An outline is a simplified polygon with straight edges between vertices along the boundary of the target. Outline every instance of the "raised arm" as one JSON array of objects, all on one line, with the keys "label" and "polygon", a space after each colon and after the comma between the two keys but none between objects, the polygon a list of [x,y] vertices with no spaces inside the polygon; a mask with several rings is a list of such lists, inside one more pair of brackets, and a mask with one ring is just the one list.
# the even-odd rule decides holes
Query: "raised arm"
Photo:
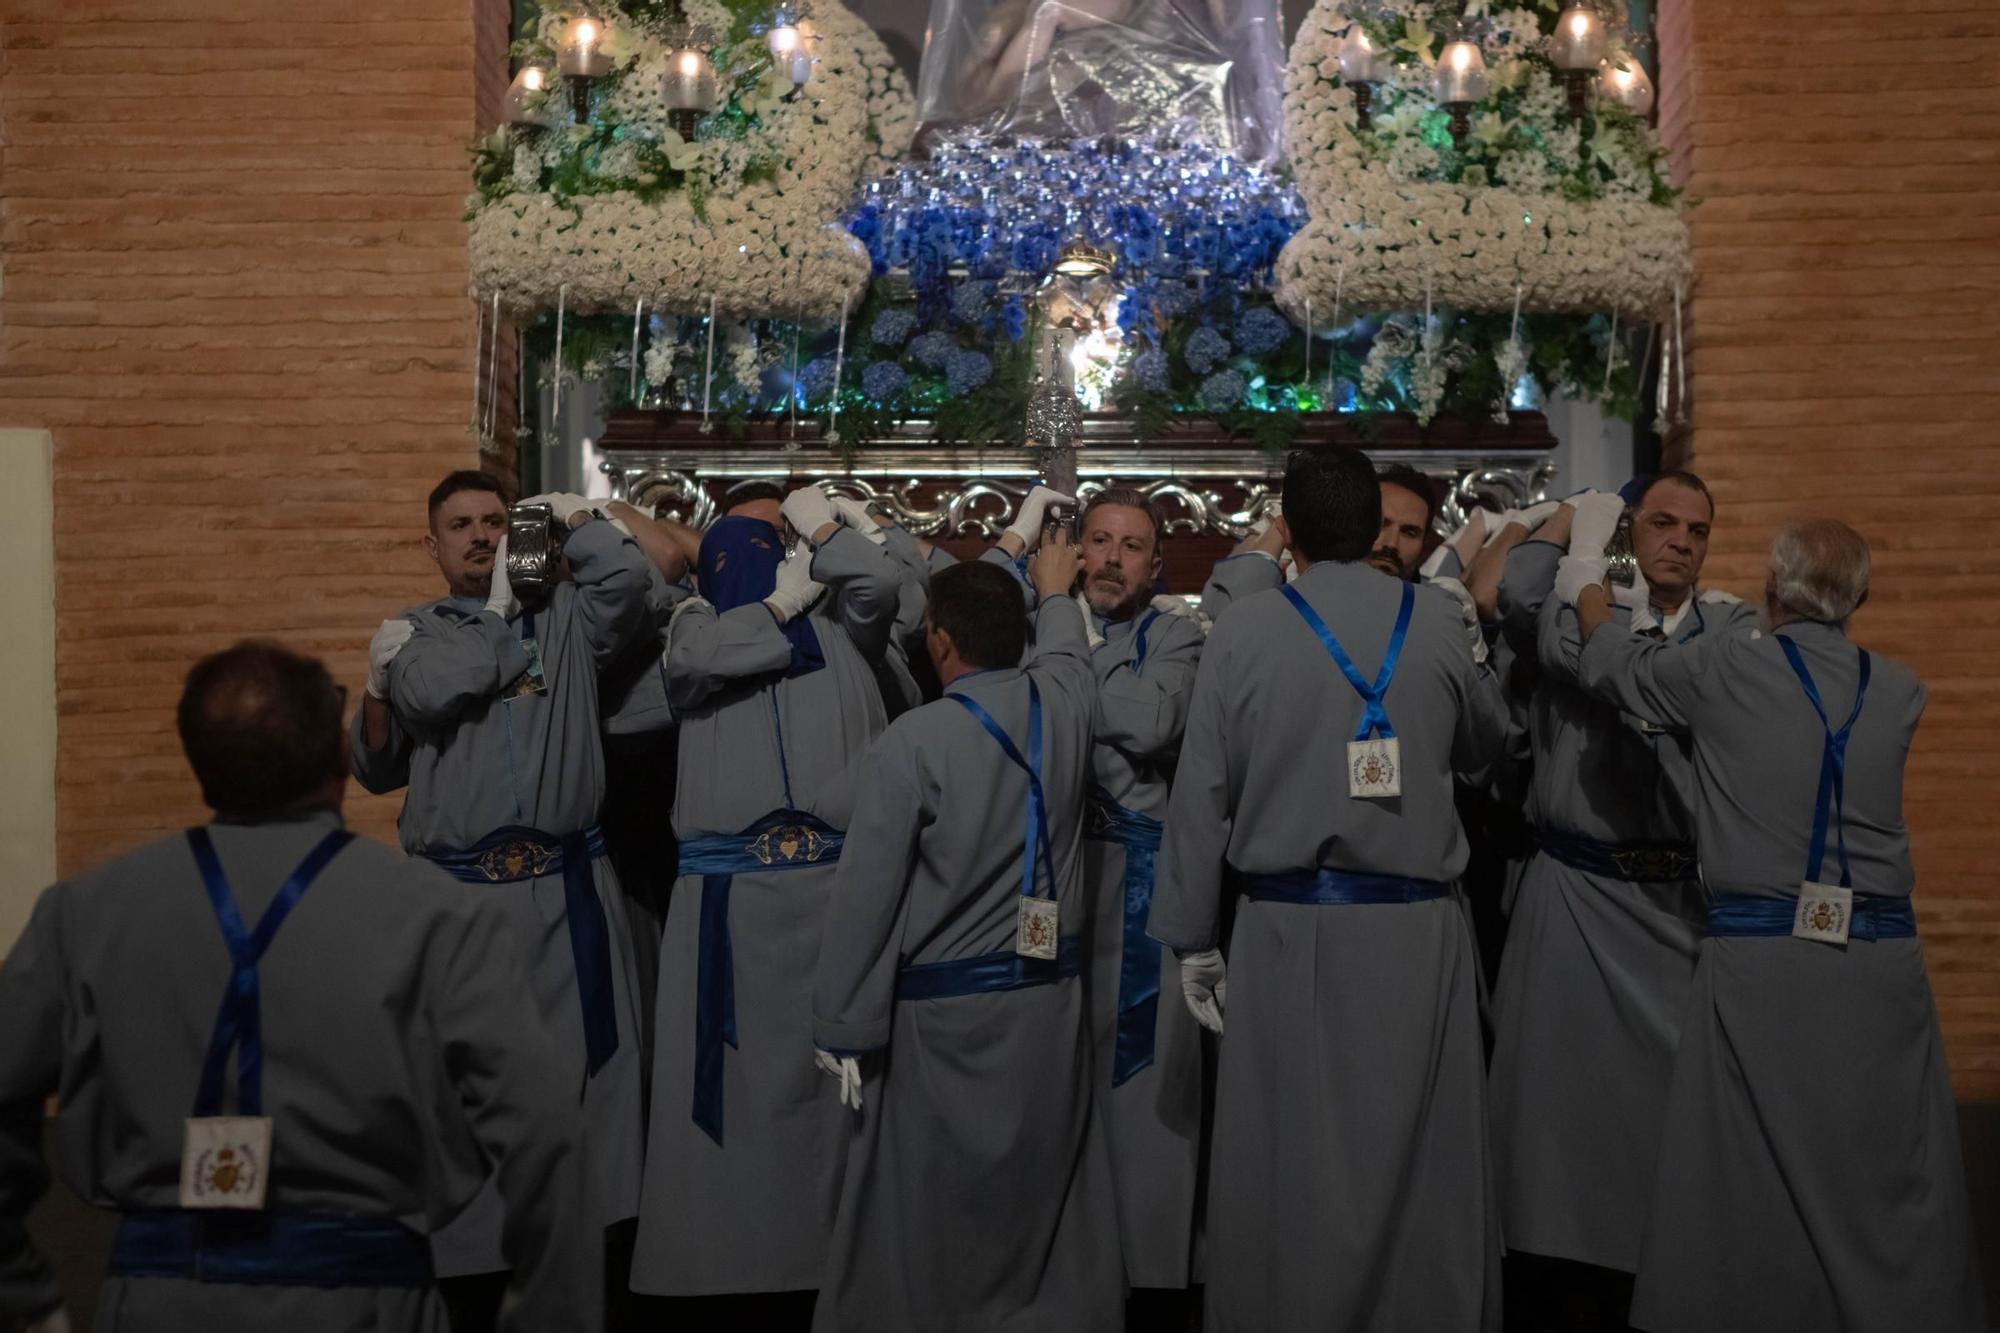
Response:
[{"label": "raised arm", "polygon": [[1091,665],[1088,633],[1081,607],[1067,593],[1082,565],[1077,547],[1048,544],[1036,552],[1030,563],[1029,577],[1040,597],[1033,624],[1033,644],[1024,663],[1025,672],[1036,680],[1046,695],[1067,697],[1075,709],[1075,716],[1086,718],[1094,716],[1095,675]]},{"label": "raised arm", "polygon": [[572,530],[564,547],[574,582],[573,614],[592,648],[599,669],[611,664],[650,628],[648,596],[655,572],[636,542],[607,521],[592,520]]},{"label": "raised arm", "polygon": [[1203,592],[1202,611],[1212,625],[1235,602],[1255,593],[1284,586],[1284,575],[1281,563],[1288,534],[1280,517],[1269,516],[1259,522],[1236,546],[1229,555],[1215,565]]},{"label": "raised arm", "polygon": [[1229,678],[1230,637],[1227,626],[1218,626],[1199,665],[1170,797],[1156,890],[1148,925],[1149,936],[1186,954],[1217,946],[1226,861],[1234,813],[1226,740],[1224,685]]},{"label": "raised arm", "polygon": [[817,544],[811,568],[813,579],[828,587],[832,613],[864,656],[871,661],[879,660],[886,650],[896,622],[899,603],[900,581],[898,569],[883,547],[875,545],[854,529],[843,527]]},{"label": "raised arm", "polygon": [[[365,694],[361,704],[356,710],[351,724],[350,773],[365,790],[378,796],[407,786],[412,742],[385,701]],[[370,744],[377,739],[378,725],[380,744]]]},{"label": "raised arm", "polygon": [[856,800],[826,913],[813,998],[813,1041],[818,1048],[839,1055],[856,1056],[880,1049],[889,1042],[897,970],[901,960],[903,905],[926,816],[925,784],[917,753],[899,727],[893,727],[868,749],[857,771]]},{"label": "raised arm", "polygon": [[1095,740],[1110,745],[1137,762],[1169,758],[1179,746],[1199,660],[1205,639],[1198,625],[1186,614],[1159,614],[1150,624],[1144,661],[1135,669],[1129,659],[1099,670],[1095,724]]},{"label": "raised arm", "polygon": [[1701,703],[1705,677],[1713,671],[1714,656],[1730,639],[1702,637],[1674,645],[1637,635],[1611,620],[1609,598],[1601,586],[1593,585],[1581,591],[1575,612],[1584,640],[1577,664],[1576,680],[1586,691],[1641,719],[1678,730],[1688,729]]},{"label": "raised arm", "polygon": [[389,666],[389,698],[395,718],[407,727],[419,731],[447,726],[468,708],[491,699],[528,669],[529,661],[520,630],[491,609],[474,614],[443,608],[409,613],[415,631]]},{"label": "raised arm", "polygon": [[51,1269],[31,1243],[26,1224],[31,1209],[47,1189],[50,1177],[41,1152],[46,1099],[58,1089],[62,1059],[64,968],[60,947],[58,888],[43,893],[25,931],[0,964],[0,1068],[0,1329],[23,1328],[53,1311],[61,1302]]},{"label": "raised arm", "polygon": [[669,628],[663,666],[668,702],[681,715],[702,706],[709,698],[735,680],[768,675],[789,667],[793,646],[766,603],[747,604],[719,614],[707,601],[692,600],[679,607]]}]

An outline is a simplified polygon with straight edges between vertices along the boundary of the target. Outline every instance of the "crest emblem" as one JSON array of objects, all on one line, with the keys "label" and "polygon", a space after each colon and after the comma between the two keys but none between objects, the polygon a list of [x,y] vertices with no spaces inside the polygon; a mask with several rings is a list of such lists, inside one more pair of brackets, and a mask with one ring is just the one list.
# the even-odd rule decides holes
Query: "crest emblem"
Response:
[{"label": "crest emblem", "polygon": [[761,864],[768,866],[778,863],[816,863],[826,852],[829,843],[818,831],[803,825],[786,825],[764,832],[751,844],[751,851]]},{"label": "crest emblem", "polygon": [[489,850],[478,857],[477,867],[488,880],[495,883],[545,874],[555,858],[557,849],[531,841],[517,840]]}]

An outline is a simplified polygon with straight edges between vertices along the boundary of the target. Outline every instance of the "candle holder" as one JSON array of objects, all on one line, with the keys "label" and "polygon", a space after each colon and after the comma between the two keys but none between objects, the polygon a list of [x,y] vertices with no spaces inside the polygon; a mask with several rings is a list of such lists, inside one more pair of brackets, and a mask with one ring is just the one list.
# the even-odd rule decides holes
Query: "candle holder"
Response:
[{"label": "candle holder", "polygon": [[1450,131],[1454,146],[1461,149],[1469,132],[1469,111],[1472,106],[1485,99],[1488,91],[1488,79],[1482,54],[1477,44],[1463,34],[1449,42],[1439,57],[1433,79],[1433,92],[1436,100],[1450,112]]},{"label": "candle holder", "polygon": [[1342,82],[1352,88],[1358,129],[1365,131],[1371,128],[1372,85],[1384,80],[1387,74],[1386,63],[1367,35],[1361,23],[1357,21],[1350,24],[1338,51],[1337,60]]},{"label": "candle holder", "polygon": [[612,73],[616,63],[604,52],[605,26],[601,20],[586,15],[576,17],[566,26],[558,43],[557,69],[569,83],[576,120],[584,124],[589,118],[591,85],[593,80]]},{"label": "candle holder", "polygon": [[1548,40],[1551,61],[1564,72],[1567,87],[1569,112],[1572,119],[1579,119],[1585,114],[1589,86],[1604,57],[1608,43],[1604,22],[1594,7],[1588,4],[1574,4],[1562,11],[1557,21],[1555,32]]},{"label": "candle holder", "polygon": [[1629,68],[1606,63],[1600,75],[1599,82],[1600,95],[1643,119],[1651,114],[1655,103],[1655,89],[1645,70],[1635,57],[1628,57]]},{"label": "candle holder", "polygon": [[549,86],[550,74],[545,66],[530,64],[519,70],[510,84],[504,100],[504,117],[507,123],[519,125],[547,126],[552,118],[546,95]]},{"label": "candle holder", "polygon": [[713,106],[719,94],[719,80],[707,53],[710,39],[705,29],[680,24],[668,35],[675,48],[668,58],[666,72],[662,79],[662,92],[672,126],[685,142],[694,142],[701,116]]},{"label": "candle holder", "polygon": [[791,4],[778,7],[765,34],[775,67],[785,73],[795,87],[802,85],[811,77],[812,58],[806,33],[800,24],[807,10],[803,4]]}]

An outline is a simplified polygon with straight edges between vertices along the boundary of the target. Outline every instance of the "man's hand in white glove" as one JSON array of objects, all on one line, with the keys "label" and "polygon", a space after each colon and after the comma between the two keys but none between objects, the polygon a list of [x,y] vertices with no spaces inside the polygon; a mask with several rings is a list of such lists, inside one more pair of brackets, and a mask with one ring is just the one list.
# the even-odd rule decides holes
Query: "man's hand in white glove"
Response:
[{"label": "man's hand in white glove", "polygon": [[571,493],[547,493],[526,498],[521,503],[540,503],[550,506],[555,520],[566,527],[575,525],[579,515],[590,515],[595,513],[593,502],[583,496]]},{"label": "man's hand in white glove", "polygon": [[839,525],[832,503],[818,485],[808,484],[789,493],[781,504],[781,512],[793,529],[816,546],[831,537]]},{"label": "man's hand in white glove", "polygon": [[1561,501],[1547,500],[1519,510],[1509,509],[1498,515],[1490,525],[1491,529],[1485,540],[1485,544],[1490,546],[1510,526],[1518,526],[1530,533],[1553,516],[1562,505]]},{"label": "man's hand in white glove", "polygon": [[506,620],[515,605],[507,570],[508,542],[504,532],[496,544],[492,559],[492,575],[486,609]]},{"label": "man's hand in white glove", "polygon": [[861,1089],[862,1081],[857,1058],[847,1056],[838,1056],[824,1050],[815,1050],[815,1060],[818,1068],[838,1080],[841,1104],[857,1112],[862,1109]]},{"label": "man's hand in white glove", "polygon": [[1255,522],[1246,535],[1232,550],[1232,555],[1260,554],[1282,564],[1286,556],[1286,549],[1289,538],[1288,530],[1279,515],[1267,514]]},{"label": "man's hand in white glove", "polygon": [[1574,607],[1584,588],[1603,584],[1608,571],[1602,557],[1588,559],[1566,554],[1558,564],[1554,588],[1554,593],[1562,603]]},{"label": "man's hand in white glove", "polygon": [[779,566],[776,588],[764,601],[781,625],[807,612],[825,589],[811,578],[812,550],[801,545]]},{"label": "man's hand in white glove", "polygon": [[1160,594],[1151,599],[1150,605],[1151,609],[1167,615],[1176,615],[1197,618],[1195,608],[1185,597],[1174,594]]},{"label": "man's hand in white glove", "polygon": [[887,542],[886,533],[865,504],[848,496],[834,496],[830,502],[839,522],[844,526],[852,528],[874,544],[883,545]]},{"label": "man's hand in white glove", "polygon": [[381,622],[369,645],[369,675],[366,688],[368,693],[379,700],[386,700],[388,685],[388,667],[403,645],[408,642],[414,631],[414,624],[406,619],[400,618]]},{"label": "man's hand in white glove", "polygon": [[1614,493],[1590,492],[1568,500],[1575,512],[1571,527],[1568,549],[1572,556],[1592,560],[1601,558],[1615,533],[1618,522],[1625,509],[1623,499]]},{"label": "man's hand in white glove", "polygon": [[1459,579],[1447,576],[1430,579],[1430,586],[1449,594],[1459,605],[1461,616],[1474,662],[1481,665],[1487,660],[1488,646],[1481,625],[1477,606],[1472,594]]},{"label": "man's hand in white glove", "polygon": [[1615,584],[1609,585],[1613,603],[1631,610],[1650,609],[1650,587],[1643,575],[1635,569],[1633,573],[1633,584],[1629,587]]},{"label": "man's hand in white glove", "polygon": [[1012,556],[1035,550],[1041,542],[1050,504],[1073,504],[1075,498],[1037,483],[1022,501],[1015,520],[1002,535],[999,545]]},{"label": "man's hand in white glove", "polygon": [[1182,974],[1181,983],[1185,1002],[1198,1023],[1203,1027],[1219,1035],[1223,1032],[1223,1008],[1226,1002],[1226,970],[1222,955],[1217,948],[1190,953],[1177,952]]}]

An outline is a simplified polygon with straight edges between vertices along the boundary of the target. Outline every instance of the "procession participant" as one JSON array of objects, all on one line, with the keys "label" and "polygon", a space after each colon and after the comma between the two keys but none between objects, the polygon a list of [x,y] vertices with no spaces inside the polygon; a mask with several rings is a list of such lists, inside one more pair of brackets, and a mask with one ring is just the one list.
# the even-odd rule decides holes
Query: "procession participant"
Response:
[{"label": "procession participant", "polygon": [[1200,614],[1213,625],[1235,603],[1256,593],[1280,587],[1286,582],[1286,533],[1281,515],[1268,513],[1257,521],[1227,555],[1217,561],[1203,590]]},{"label": "procession participant", "polygon": [[[1368,563],[1396,578],[1415,582],[1426,555],[1425,548],[1432,533],[1436,507],[1434,485],[1427,475],[1405,463],[1393,463],[1378,469],[1382,513],[1380,529],[1368,557]],[[1454,562],[1451,568],[1438,570],[1454,577],[1463,567]]]},{"label": "procession participant", "polygon": [[[647,562],[633,541],[574,496],[548,496],[558,521],[570,526],[563,552],[569,576],[555,585],[544,606],[527,608],[513,595],[504,562],[508,512],[496,483],[478,472],[458,471],[445,477],[431,493],[426,547],[446,580],[448,595],[404,613],[413,630],[386,665],[385,707],[394,727],[377,731],[366,705],[355,720],[353,773],[368,790],[386,791],[384,757],[405,743],[408,792],[398,824],[403,846],[492,895],[512,921],[538,1007],[562,1057],[558,1082],[578,1101],[590,1169],[588,1218],[599,1229],[635,1216],[642,1137],[640,1023],[634,954],[624,900],[596,825],[605,794],[598,674],[646,631]],[[491,1189],[433,1239],[438,1273],[446,1278],[500,1271],[498,1202]],[[501,1292],[490,1279],[454,1293],[467,1303],[460,1322],[484,1323]]]},{"label": "procession participant", "polygon": [[1081,614],[1068,594],[1080,566],[1075,547],[1048,544],[1029,567],[1040,600],[1032,655],[1021,665],[1027,630],[1013,580],[981,561],[942,570],[933,582],[927,645],[947,695],[898,719],[870,749],[855,782],[860,795],[828,911],[815,988],[814,1035],[823,1067],[839,1074],[853,1138],[814,1329],[820,1333],[997,1328],[1033,1333],[1113,1333],[1122,1327],[1118,1227],[1101,1122],[1093,1110],[1087,1003],[1079,980],[1088,912],[1080,876],[1081,807],[1089,772],[1094,687]]},{"label": "procession participant", "polygon": [[[1624,1320],[1651,1190],[1669,1076],[1703,925],[1693,827],[1681,799],[1688,777],[1684,738],[1634,719],[1580,689],[1575,669],[1581,646],[1574,612],[1551,596],[1540,605],[1536,651],[1541,677],[1530,708],[1533,815],[1539,845],[1519,884],[1494,1003],[1496,1038],[1489,1088],[1496,1171],[1509,1253],[1549,1317],[1617,1326]],[[1713,518],[1713,504],[1698,478],[1677,472],[1640,487],[1632,528],[1639,572],[1673,629],[1663,640],[1674,649],[1755,628],[1755,611],[1731,598],[1703,598],[1697,589]],[[1590,493],[1571,500],[1570,555],[1600,562],[1626,505],[1618,494]],[[1619,623],[1652,618],[1619,606]]]},{"label": "procession participant", "polygon": [[[1506,721],[1495,681],[1473,659],[1456,605],[1367,566],[1380,526],[1380,489],[1364,453],[1331,448],[1293,453],[1286,470],[1282,516],[1300,576],[1292,586],[1245,598],[1216,623],[1203,653],[1167,816],[1151,934],[1181,954],[1183,993],[1199,1018],[1228,1036],[1223,1040],[1208,1201],[1207,1326],[1214,1333],[1367,1328],[1474,1330],[1498,1325],[1500,1241],[1487,1152],[1476,967],[1470,930],[1452,884],[1468,855],[1452,802],[1454,772],[1476,777],[1498,754]],[[1226,974],[1218,945],[1224,896],[1240,893]]]},{"label": "procession participant", "polygon": [[1635,715],[1692,736],[1695,819],[1708,919],[1673,1070],[1631,1317],[1653,1333],[1839,1328],[1854,1333],[1968,1333],[1988,1327],[1972,1239],[1953,1094],[1910,900],[1914,877],[1903,810],[1903,771],[1926,691],[1906,666],[1850,643],[1845,624],[1868,595],[1868,544],[1847,525],[1823,518],[1792,525],[1772,543],[1765,594],[1766,635],[1706,635],[1682,648],[1651,641],[1617,624],[1597,566],[1573,558],[1559,579],[1559,596],[1575,601],[1583,646],[1577,673],[1585,689]]},{"label": "procession participant", "polygon": [[[1198,1160],[1202,1138],[1204,1057],[1199,1027],[1182,1003],[1160,1003],[1163,947],[1145,936],[1161,827],[1204,634],[1193,617],[1154,607],[1152,592],[1161,570],[1164,525],[1142,492],[1113,486],[1093,494],[1079,518],[1082,560],[1078,600],[1096,632],[1090,658],[1097,690],[1083,862],[1090,942],[1085,984],[1091,1008],[1098,1094],[1106,1125],[1127,1277],[1134,1289],[1185,1289],[1191,1281]],[[1167,958],[1169,977],[1177,982],[1177,966]],[[1134,1295],[1142,1304],[1172,1303]]]},{"label": "procession participant", "polygon": [[[826,900],[854,797],[851,768],[886,722],[875,669],[888,649],[898,600],[898,574],[885,550],[839,520],[824,492],[808,484],[780,501],[772,491],[744,491],[703,537],[698,565],[700,593],[720,616],[677,622],[670,632],[665,669],[680,728],[675,826],[680,842],[680,874],[664,929],[648,1158],[632,1280],[635,1290],[673,1298],[807,1292],[766,1302],[768,1321],[802,1317],[823,1271],[846,1137],[840,1106],[811,1066],[809,981],[819,949]],[[786,645],[775,666],[734,661],[712,650],[718,627],[732,615],[765,615]],[[781,521],[802,536],[786,560]],[[744,1314],[737,1308],[715,1313],[724,1322]]]},{"label": "procession participant", "polygon": [[477,1193],[491,1163],[504,1205],[501,1248],[514,1267],[513,1329],[594,1331],[602,1326],[600,1269],[587,1242],[585,1172],[572,1095],[557,1076],[563,1061],[536,1018],[503,904],[343,828],[342,693],[318,661],[251,640],[204,659],[190,671],[178,708],[179,735],[214,821],[153,843],[47,890],[0,971],[0,1328],[44,1319],[57,1300],[27,1242],[26,1215],[49,1181],[40,1156],[45,1101],[61,1090],[55,1135],[58,1169],[82,1199],[121,1214],[98,1324],[123,1330],[437,1330],[445,1318],[421,1227],[445,1221]]}]

